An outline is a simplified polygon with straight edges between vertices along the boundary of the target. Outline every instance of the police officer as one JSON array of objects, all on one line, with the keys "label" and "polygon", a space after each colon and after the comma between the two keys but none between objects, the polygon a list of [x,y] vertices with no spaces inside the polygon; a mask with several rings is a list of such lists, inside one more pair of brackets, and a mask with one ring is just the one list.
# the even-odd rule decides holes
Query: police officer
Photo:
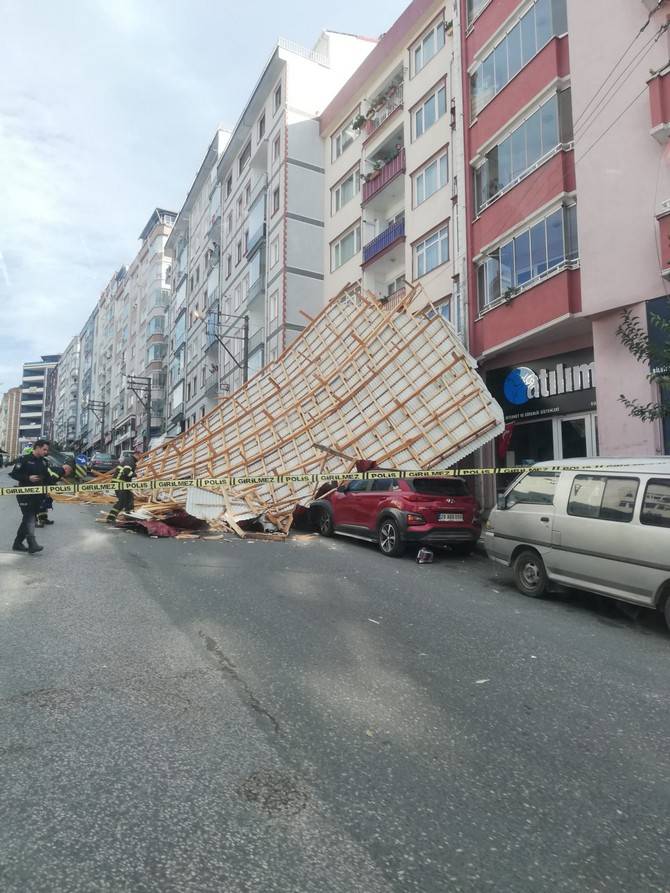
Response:
[{"label": "police officer", "polygon": [[[56,523],[48,517],[48,511],[53,510],[53,499],[49,496],[44,496],[38,512],[36,516],[36,527],[39,528],[46,526]],[[75,457],[71,465],[73,478],[75,482],[79,483],[86,479],[87,475],[85,470]],[[61,478],[61,474],[48,462],[48,473],[50,478],[49,483],[54,484]]]},{"label": "police officer", "polygon": [[[112,483],[129,483],[135,477],[136,465],[142,453],[139,449],[135,449],[132,454],[116,467]],[[106,520],[108,524],[114,524],[120,511],[127,512],[133,511],[134,505],[134,496],[131,490],[116,490],[115,493],[117,500],[113,507],[110,511]]]},{"label": "police officer", "polygon": [[[21,486],[39,486],[51,484],[61,477],[69,475],[73,469],[67,464],[61,469],[50,468],[46,461],[50,445],[48,440],[40,438],[34,444],[31,452],[21,457],[9,474]],[[43,550],[37,543],[35,537],[36,516],[42,505],[43,496],[39,494],[21,494],[16,497],[23,516],[22,522],[17,532],[13,546],[13,550],[17,551],[35,553]],[[23,545],[26,539],[29,546]]]}]

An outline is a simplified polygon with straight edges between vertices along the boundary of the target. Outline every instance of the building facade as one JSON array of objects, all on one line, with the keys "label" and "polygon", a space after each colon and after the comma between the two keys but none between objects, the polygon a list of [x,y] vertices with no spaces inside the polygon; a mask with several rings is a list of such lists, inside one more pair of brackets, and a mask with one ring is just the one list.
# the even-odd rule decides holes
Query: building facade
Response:
[{"label": "building facade", "polygon": [[326,225],[324,242],[325,300],[329,299],[350,283],[361,281],[364,288],[389,307],[403,297],[407,283],[420,283],[425,297],[465,336],[467,269],[465,247],[465,209],[462,101],[459,52],[461,36],[455,35],[453,3],[413,0],[322,114],[320,121],[324,144]]},{"label": "building facade", "polygon": [[18,453],[18,438],[21,402],[21,388],[14,387],[5,392],[0,403],[0,450],[4,451],[0,455],[0,459],[9,460],[14,459]]},{"label": "building facade", "polygon": [[[602,0],[568,0],[568,17],[578,200],[582,309],[591,322],[597,386],[598,433],[600,454],[610,456],[648,456],[670,452],[670,421],[650,423],[631,416],[619,395],[647,404],[664,399],[670,407],[670,397],[647,379],[648,366],[635,360],[616,335],[623,307],[631,308],[646,329],[654,311],[669,318],[668,285],[670,274],[670,43],[667,33],[670,2],[654,0],[615,4]],[[593,34],[598,33],[598,53],[593,50]],[[656,330],[667,341],[669,336]]]},{"label": "building facade", "polygon": [[52,436],[54,441],[64,447],[69,448],[73,446],[77,436],[77,424],[79,413],[80,336],[74,336],[59,359],[57,370],[55,402],[53,415]]},{"label": "building facade", "polygon": [[49,436],[46,429],[51,427],[52,411],[50,407],[51,395],[55,393],[56,368],[61,354],[55,355],[43,355],[40,361],[25,363],[23,367],[21,390],[21,401],[18,444],[19,451],[29,445],[39,436]]},{"label": "building facade", "polygon": [[469,326],[470,350],[478,360],[489,389],[503,407],[508,427],[504,437],[484,453],[483,461],[499,465],[517,465],[539,460],[591,456],[597,454],[596,383],[591,325],[582,308],[570,60],[566,0],[461,0],[462,67],[465,127],[468,262],[470,277]]}]

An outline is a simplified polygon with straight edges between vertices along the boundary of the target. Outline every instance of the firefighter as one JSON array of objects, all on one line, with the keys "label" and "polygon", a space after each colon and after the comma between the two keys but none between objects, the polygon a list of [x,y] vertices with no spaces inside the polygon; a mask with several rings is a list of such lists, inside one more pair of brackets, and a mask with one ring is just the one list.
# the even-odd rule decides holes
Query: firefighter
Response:
[{"label": "firefighter", "polygon": [[[44,496],[38,512],[36,516],[36,527],[41,528],[47,525],[51,525],[56,522],[48,518],[48,513],[53,507],[53,499],[49,496]],[[86,471],[79,463],[75,457],[71,464],[73,480],[78,483],[87,478]],[[48,466],[49,483],[54,484],[62,477],[50,462]]]},{"label": "firefighter", "polygon": [[[117,500],[108,515],[106,520],[108,524],[114,524],[120,511],[125,513],[133,511],[134,505],[134,497],[132,491],[127,489],[115,490]],[[135,477],[136,465],[142,453],[139,449],[135,449],[132,455],[127,458],[124,463],[117,465],[112,483],[129,483]]]},{"label": "firefighter", "polygon": [[[46,461],[50,445],[48,440],[41,438],[34,443],[30,453],[22,456],[9,474],[21,486],[31,486],[48,485],[64,476],[71,474],[72,468],[67,463],[61,468],[50,468]],[[22,522],[17,532],[13,546],[14,551],[35,553],[42,551],[43,547],[37,544],[35,537],[36,515],[41,509],[43,498],[42,494],[22,494],[17,496],[17,501],[22,513]],[[27,539],[28,547],[23,544]]]}]

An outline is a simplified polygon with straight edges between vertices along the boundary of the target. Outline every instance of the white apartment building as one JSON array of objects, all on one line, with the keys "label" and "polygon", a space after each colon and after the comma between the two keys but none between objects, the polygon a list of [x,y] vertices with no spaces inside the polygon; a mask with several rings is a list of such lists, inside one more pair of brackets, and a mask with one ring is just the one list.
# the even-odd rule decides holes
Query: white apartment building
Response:
[{"label": "white apartment building", "polygon": [[165,246],[177,214],[157,207],[152,213],[140,235],[141,247],[128,268],[115,298],[112,380],[111,387],[111,451],[117,456],[121,450],[136,447],[147,448],[152,437],[164,431],[165,376],[167,313],[170,300],[169,259],[165,253]]},{"label": "white apartment building", "polygon": [[177,219],[167,249],[174,259],[172,273],[173,297],[170,313],[168,433],[179,433],[210,411],[224,394],[231,393],[268,361],[277,357],[306,323],[305,314],[317,313],[322,303],[323,271],[323,164],[317,115],[376,43],[368,39],[325,30],[312,51],[280,38],[231,134],[218,129]]},{"label": "white apartment building", "polygon": [[[166,256],[170,259],[169,277],[171,288],[167,326],[167,394],[165,412],[166,430],[169,435],[178,434],[211,407],[208,394],[213,364],[206,355],[206,328],[203,321],[206,308],[218,298],[218,280],[219,246],[215,241],[216,228],[213,224],[220,214],[216,176],[216,165],[229,138],[228,132],[218,127],[165,245]],[[214,368],[214,378],[218,382],[218,372]]]},{"label": "white apartment building", "polygon": [[0,460],[7,461],[16,458],[18,451],[18,437],[21,396],[21,387],[13,387],[4,393],[0,402],[0,450],[4,451],[4,456],[0,454]]},{"label": "white apartment building", "polygon": [[413,0],[320,116],[325,155],[325,300],[329,300],[348,284],[359,282],[382,301],[392,304],[402,298],[407,283],[421,283],[427,296],[464,337],[465,330],[466,259],[462,97],[459,49],[455,44],[458,8],[452,1]]},{"label": "white apartment building", "polygon": [[71,446],[76,439],[77,427],[77,421],[79,414],[79,377],[80,355],[80,336],[74,336],[59,359],[57,370],[55,402],[52,425],[52,434],[54,441],[63,446]]},{"label": "white apartment building", "polygon": [[89,411],[87,407],[92,390],[95,335],[97,324],[97,304],[84,326],[80,334],[78,407],[78,412],[75,436],[75,441],[77,448],[82,449],[90,443],[89,432],[93,430],[95,418]]},{"label": "white apartment building", "polygon": [[56,368],[61,354],[54,355],[43,355],[40,361],[31,362],[23,364],[21,403],[19,427],[19,451],[35,441],[38,436],[48,436],[49,418],[49,412],[45,413],[47,393],[52,384],[49,379],[56,375]]}]

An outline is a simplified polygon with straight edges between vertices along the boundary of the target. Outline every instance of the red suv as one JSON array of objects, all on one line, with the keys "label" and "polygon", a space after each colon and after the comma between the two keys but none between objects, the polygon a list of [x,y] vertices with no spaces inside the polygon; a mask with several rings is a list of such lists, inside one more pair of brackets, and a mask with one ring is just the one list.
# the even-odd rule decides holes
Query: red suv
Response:
[{"label": "red suv", "polygon": [[460,554],[468,554],[473,550],[481,532],[480,507],[469,491],[465,481],[459,478],[418,478],[409,479],[380,478],[372,480],[352,480],[311,503],[310,510],[315,526],[321,535],[328,536],[338,533],[378,543],[383,555],[400,556],[408,543],[449,546]]}]

